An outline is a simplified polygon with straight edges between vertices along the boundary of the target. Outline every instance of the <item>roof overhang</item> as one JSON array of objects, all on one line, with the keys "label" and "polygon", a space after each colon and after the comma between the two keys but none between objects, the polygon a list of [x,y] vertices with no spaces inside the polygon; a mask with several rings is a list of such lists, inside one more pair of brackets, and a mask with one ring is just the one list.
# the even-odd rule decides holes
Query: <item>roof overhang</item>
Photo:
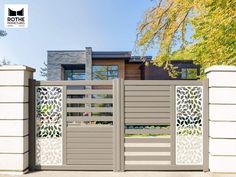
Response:
[{"label": "roof overhang", "polygon": [[92,58],[97,59],[114,59],[116,58],[119,59],[117,58],[122,59],[130,59],[131,57],[131,52],[127,51],[93,51],[92,54]]}]

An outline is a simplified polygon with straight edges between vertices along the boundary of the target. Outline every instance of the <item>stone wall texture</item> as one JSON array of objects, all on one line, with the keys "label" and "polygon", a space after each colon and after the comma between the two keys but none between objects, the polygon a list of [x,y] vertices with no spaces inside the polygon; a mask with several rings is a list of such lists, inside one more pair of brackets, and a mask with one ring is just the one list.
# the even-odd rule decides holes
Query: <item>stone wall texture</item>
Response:
[{"label": "stone wall texture", "polygon": [[63,65],[67,65],[74,64],[74,65],[79,64],[85,64],[86,68],[86,74],[87,80],[90,80],[91,78],[91,67],[92,49],[90,48],[86,48],[86,50],[66,51],[48,51],[47,55],[48,61],[47,60],[48,66],[48,71],[47,80],[63,80],[64,78],[64,72]]}]

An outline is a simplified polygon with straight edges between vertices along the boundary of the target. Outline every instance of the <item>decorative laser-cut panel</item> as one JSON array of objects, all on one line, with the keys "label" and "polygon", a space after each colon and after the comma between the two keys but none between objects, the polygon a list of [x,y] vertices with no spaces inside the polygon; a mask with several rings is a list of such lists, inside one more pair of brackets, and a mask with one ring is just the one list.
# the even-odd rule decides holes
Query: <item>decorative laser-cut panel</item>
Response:
[{"label": "decorative laser-cut panel", "polygon": [[62,137],[58,138],[58,137],[45,138],[41,137],[42,138],[37,138],[36,143],[36,164],[39,165],[62,165]]},{"label": "decorative laser-cut panel", "polygon": [[203,86],[177,86],[176,89],[176,165],[199,165],[203,164]]},{"label": "decorative laser-cut panel", "polygon": [[37,86],[36,89],[36,165],[62,165],[62,114],[63,105],[62,102],[62,87],[52,86]]}]

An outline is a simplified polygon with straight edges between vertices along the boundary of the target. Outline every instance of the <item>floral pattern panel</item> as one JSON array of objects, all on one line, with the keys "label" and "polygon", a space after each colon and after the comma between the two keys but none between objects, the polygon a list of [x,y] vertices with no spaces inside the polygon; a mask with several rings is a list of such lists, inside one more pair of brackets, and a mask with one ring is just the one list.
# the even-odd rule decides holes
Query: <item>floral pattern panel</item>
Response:
[{"label": "floral pattern panel", "polygon": [[36,165],[62,165],[62,136],[62,111],[63,107],[62,102],[62,87],[54,86],[37,86],[36,89],[36,116],[35,114],[36,120]]},{"label": "floral pattern panel", "polygon": [[176,165],[199,165],[203,164],[203,86],[177,86],[176,89]]}]

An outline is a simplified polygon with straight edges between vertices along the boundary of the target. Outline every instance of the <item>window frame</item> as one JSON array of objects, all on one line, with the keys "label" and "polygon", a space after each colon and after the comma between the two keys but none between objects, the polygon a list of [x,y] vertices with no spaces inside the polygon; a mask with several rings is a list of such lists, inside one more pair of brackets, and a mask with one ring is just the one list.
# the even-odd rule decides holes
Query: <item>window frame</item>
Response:
[{"label": "window frame", "polygon": [[[79,69],[64,69],[64,80],[70,80],[67,78],[71,78],[73,77],[68,77],[69,73],[68,75],[69,72],[72,76],[74,73],[76,73],[83,76],[84,79],[70,79],[73,80],[86,80],[86,74],[85,70]],[[82,71],[80,72],[74,72],[77,70],[78,71]],[[65,73],[68,72],[67,74]],[[85,72],[82,72],[83,71]]]},{"label": "window frame", "polygon": [[[112,65],[104,65],[94,64],[96,65],[92,65],[92,80],[94,80],[94,71],[93,67],[95,66],[106,67],[106,72],[105,70],[106,74],[107,75],[101,75],[106,77],[106,80],[113,80],[111,79],[107,79],[113,75],[109,75],[109,72],[112,72],[117,71],[116,75],[118,76],[115,78],[119,78],[119,65],[116,64]],[[115,66],[117,67],[117,70],[108,69],[110,68],[108,67],[112,67]],[[115,79],[114,77],[113,79]]]},{"label": "window frame", "polygon": [[[181,79],[184,80],[195,80],[199,78],[198,69],[197,67],[185,67],[181,68]],[[189,74],[189,71],[187,71],[192,69],[194,69],[196,72],[196,77],[194,78],[188,78]],[[184,72],[186,77],[184,78],[183,79],[183,74]]]}]

